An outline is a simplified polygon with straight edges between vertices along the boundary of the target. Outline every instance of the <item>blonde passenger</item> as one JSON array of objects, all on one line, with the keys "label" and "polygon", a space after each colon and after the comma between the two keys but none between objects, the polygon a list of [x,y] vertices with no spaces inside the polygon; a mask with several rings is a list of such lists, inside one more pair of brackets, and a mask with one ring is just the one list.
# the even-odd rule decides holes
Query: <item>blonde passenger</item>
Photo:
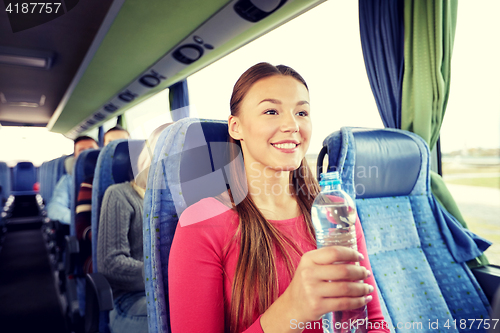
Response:
[{"label": "blonde passenger", "polygon": [[152,152],[161,132],[170,124],[166,124],[159,127],[152,133],[138,159],[139,174],[134,181],[111,185],[106,191],[103,198],[99,227],[99,234],[97,247],[98,269],[109,281],[113,291],[114,308],[110,313],[110,333],[121,333],[125,332],[148,333],[147,311],[144,280],[142,218],[143,214],[143,203],[148,171]]}]

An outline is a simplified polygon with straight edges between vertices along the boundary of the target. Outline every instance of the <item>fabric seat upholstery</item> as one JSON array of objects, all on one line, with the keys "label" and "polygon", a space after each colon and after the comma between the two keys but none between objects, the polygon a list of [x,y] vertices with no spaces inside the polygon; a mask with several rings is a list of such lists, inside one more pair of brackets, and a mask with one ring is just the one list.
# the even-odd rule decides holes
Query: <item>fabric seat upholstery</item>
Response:
[{"label": "fabric seat upholstery", "polygon": [[77,200],[82,182],[88,178],[94,176],[95,169],[97,161],[100,151],[99,149],[89,149],[80,153],[75,163],[72,176],[73,180],[71,185],[72,187],[70,202],[71,206],[71,215],[70,232],[72,236],[76,236],[75,224],[75,220],[76,212],[75,212]]},{"label": "fabric seat upholstery", "polygon": [[[418,332],[483,332],[469,325],[464,329],[459,326],[460,320],[488,318],[489,303],[465,262],[457,262],[452,255],[436,221],[438,210],[434,205],[430,188],[429,165],[429,150],[425,142],[415,134],[399,130],[372,130],[352,128],[343,128],[324,139],[324,146],[328,148],[329,171],[340,171],[345,191],[355,199],[360,219],[365,235],[369,257],[382,299],[385,303],[396,332],[406,330],[402,325],[409,323],[423,323]],[[440,329],[428,326],[438,321]],[[450,328],[444,327],[447,322]],[[456,329],[453,320],[457,322]]]},{"label": "fabric seat upholstery", "polygon": [[[122,139],[110,142],[107,146],[102,149],[97,160],[94,176],[92,192],[92,215],[91,219],[92,239],[92,256],[94,273],[97,271],[97,245],[99,218],[101,209],[101,205],[104,194],[107,189],[111,185],[133,180],[134,176],[132,170],[132,163],[137,163],[137,152],[141,150],[144,144],[144,140],[126,140]],[[131,155],[129,151],[133,151],[131,163]]]},{"label": "fabric seat upholstery", "polygon": [[[129,140],[121,139],[110,142],[106,147],[102,148],[96,163],[92,191],[92,209],[91,218],[92,246],[92,252],[93,272],[98,274],[97,246],[98,240],[99,220],[101,209],[102,200],[107,189],[111,185],[129,181],[134,179],[133,169],[132,165],[137,163],[137,157],[144,144],[144,140]],[[99,332],[109,332],[108,324],[109,322],[109,311],[101,311],[99,321]],[[87,306],[86,312],[89,310]]]},{"label": "fabric seat upholstery", "polygon": [[228,129],[226,121],[205,120],[190,118],[186,118],[178,121],[165,129],[159,138],[154,153],[148,177],[148,187],[145,195],[144,210],[144,256],[149,328],[149,333],[164,332],[170,332],[168,296],[168,261],[170,249],[179,217],[186,207],[204,198],[218,195],[227,190],[228,186],[225,175],[230,164],[228,152]]},{"label": "fabric seat upholstery", "polygon": [[16,166],[13,169],[12,190],[15,195],[34,194],[36,193],[33,190],[33,186],[37,180],[37,174],[36,169],[31,162],[18,162]]}]

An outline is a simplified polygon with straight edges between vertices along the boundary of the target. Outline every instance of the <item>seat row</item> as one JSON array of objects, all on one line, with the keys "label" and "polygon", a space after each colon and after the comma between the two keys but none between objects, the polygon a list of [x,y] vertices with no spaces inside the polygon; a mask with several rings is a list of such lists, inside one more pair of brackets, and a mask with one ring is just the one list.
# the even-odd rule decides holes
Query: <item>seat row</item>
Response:
[{"label": "seat row", "polygon": [[0,162],[0,246],[1,248],[6,231],[5,220],[4,215],[7,215],[3,211],[6,204],[9,198],[11,191],[11,177],[9,168],[5,162]]},{"label": "seat row", "polygon": [[4,162],[0,162],[0,208],[1,212],[0,221],[0,244],[7,229],[6,228],[8,222],[13,224],[18,223],[22,223],[39,222],[41,204],[38,199],[35,185],[37,181],[37,168],[30,162],[18,162],[15,166],[11,168]]},{"label": "seat row", "polygon": [[[461,239],[451,237],[440,208],[431,194],[429,170],[430,166],[429,150],[425,142],[416,135],[406,131],[386,129],[373,130],[350,128],[344,128],[325,139],[323,151],[316,165],[321,166],[326,153],[328,157],[328,171],[340,171],[345,188],[356,201],[359,216],[364,232],[374,275],[377,283],[384,316],[392,332],[408,330],[408,325],[420,332],[435,332],[436,327],[429,324],[439,322],[440,331],[463,332],[485,332],[485,326],[458,325],[460,323],[489,318],[489,301],[465,262],[464,253],[456,250]],[[168,265],[169,253],[179,217],[188,206],[205,197],[215,196],[229,188],[226,175],[232,162],[227,153],[228,131],[226,122],[194,119],[182,119],[164,130],[155,149],[144,202],[144,261],[148,307],[149,333],[170,332],[168,296]]]},{"label": "seat row", "polygon": [[[407,325],[417,325],[419,332],[435,332],[433,323],[448,324],[446,331],[459,332],[479,332],[485,330],[457,324],[465,320],[489,318],[490,301],[456,248],[455,239],[447,234],[441,211],[431,195],[429,172],[429,149],[423,140],[409,132],[397,130],[343,128],[325,139],[324,148],[318,159],[318,166],[323,165],[323,159],[328,153],[328,171],[340,171],[346,191],[355,199],[385,318],[392,332],[407,330]],[[166,128],[159,137],[150,166],[146,193],[144,199],[143,237],[144,241],[144,269],[150,333],[170,332],[170,323],[168,297],[168,265],[169,253],[179,217],[188,206],[204,198],[219,195],[231,186],[228,175],[233,161],[228,153],[228,131],[226,122],[188,118],[179,121]],[[74,212],[67,244],[66,278],[69,312],[72,316],[85,315],[85,332],[107,332],[106,312],[113,308],[112,292],[106,280],[97,270],[97,246],[100,206],[105,191],[110,185],[132,179],[136,153],[143,145],[142,141],[118,140],[99,150],[83,151],[76,161],[73,174],[72,212],[81,182],[90,176],[94,176],[92,194],[92,252],[94,272],[85,277],[86,285],[77,287],[76,278],[83,279],[81,267],[77,267],[78,243],[75,239]]]},{"label": "seat row", "polygon": [[[136,159],[144,144],[144,140],[115,140],[102,149],[89,149],[80,153],[73,165],[70,198],[71,218],[69,228],[64,232],[59,232],[61,228],[57,229],[58,222],[48,220],[50,233],[57,234],[54,238],[64,240],[63,244],[56,243],[55,247],[60,251],[55,264],[55,268],[58,272],[60,291],[64,298],[66,307],[66,316],[71,329],[78,332],[84,331],[89,332],[98,331],[99,315],[100,309],[113,309],[112,293],[109,284],[103,276],[97,273],[97,264],[92,265],[94,272],[86,278],[82,264],[85,260],[84,255],[80,250],[80,242],[77,238],[76,221],[76,206],[81,184],[85,181],[92,179],[92,221],[93,239],[92,244],[94,248],[97,246],[98,228],[100,208],[105,191],[110,185],[132,180],[133,178],[132,165],[136,166]],[[48,162],[47,169],[64,165],[64,158]],[[50,198],[51,194],[49,185],[42,188],[44,194]],[[129,157],[132,150],[132,158]],[[96,257],[93,263],[97,263]]]},{"label": "seat row", "polygon": [[39,169],[39,179],[40,187],[39,192],[43,199],[46,206],[49,204],[53,192],[56,185],[59,180],[66,172],[64,164],[65,161],[68,156],[62,156],[43,163],[42,164]]}]

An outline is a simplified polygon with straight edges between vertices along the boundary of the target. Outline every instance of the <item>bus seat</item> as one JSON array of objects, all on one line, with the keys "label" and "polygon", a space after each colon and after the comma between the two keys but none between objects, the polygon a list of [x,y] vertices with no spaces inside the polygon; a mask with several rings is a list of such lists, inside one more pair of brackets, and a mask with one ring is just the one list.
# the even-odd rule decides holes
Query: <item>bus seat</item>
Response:
[{"label": "bus seat", "polygon": [[110,142],[107,146],[101,149],[95,169],[92,192],[92,220],[91,224],[92,232],[92,251],[93,273],[87,275],[85,318],[85,332],[108,332],[109,312],[113,307],[113,300],[111,288],[105,277],[98,272],[97,257],[97,246],[99,219],[102,201],[105,192],[108,187],[114,184],[132,180],[133,178],[132,164],[136,164],[138,155],[144,144],[144,140],[125,140],[121,139]]},{"label": "bus seat", "polygon": [[12,189],[15,195],[27,195],[36,194],[33,190],[33,185],[35,184],[37,175],[36,170],[32,162],[18,162],[13,170]]},{"label": "bus seat", "polygon": [[[491,315],[491,319],[493,320],[495,319],[500,320],[500,287],[498,287],[493,298],[492,304]],[[497,321],[495,326],[494,324],[493,326],[493,321],[492,324],[488,332],[489,333],[496,333],[500,332],[500,324],[499,326]]]},{"label": "bus seat", "polygon": [[149,333],[170,332],[170,327],[168,297],[168,258],[173,237],[179,217],[186,207],[206,197],[216,196],[227,190],[227,185],[224,174],[224,167],[228,165],[229,159],[227,153],[228,129],[226,121],[204,120],[189,118],[184,118],[167,127],[162,133],[155,148],[153,158],[149,172],[147,189],[144,200],[144,260],[149,328]]},{"label": "bus seat", "polygon": [[[136,159],[138,154],[134,153],[132,155],[133,161],[130,161],[130,151],[137,152],[141,150],[144,144],[144,140],[127,140],[121,139],[110,142],[107,146],[103,148],[97,160],[92,191],[92,233],[93,237],[92,246],[93,263],[97,261],[97,246],[98,228],[102,199],[107,188],[112,185],[132,180],[133,178],[132,163],[137,163]],[[97,268],[97,265],[93,264],[94,272]]]},{"label": "bus seat", "polygon": [[6,231],[5,226],[5,222],[2,217],[3,208],[7,201],[10,195],[11,191],[11,185],[10,170],[5,162],[0,162],[0,247],[4,235]]},{"label": "bus seat", "polygon": [[[459,324],[462,319],[488,319],[489,304],[483,292],[465,262],[456,262],[443,237],[436,219],[437,215],[430,190],[429,161],[429,150],[426,144],[419,136],[405,131],[389,129],[375,129],[343,128],[324,139],[324,149],[328,154],[328,171],[340,171],[344,189],[355,199],[361,224],[363,228],[372,269],[380,291],[380,298],[385,302],[391,322],[400,330],[409,324],[414,330],[420,323],[419,332],[434,332],[437,324],[441,330],[447,324],[446,331],[459,332],[480,332],[477,327],[462,329]],[[318,167],[324,162],[320,153]]]},{"label": "bus seat", "polygon": [[51,188],[48,199],[50,200],[50,198],[51,198],[56,185],[60,179],[63,175],[67,174],[67,171],[65,167],[65,162],[68,158],[72,158],[73,155],[65,155],[54,160],[52,167],[53,174],[51,178],[52,187]]},{"label": "bus seat", "polygon": [[40,167],[40,176],[39,174],[40,189],[39,194],[41,195],[44,202],[45,206],[48,204],[49,200],[49,193],[52,193],[52,184],[51,179],[53,171],[52,172],[53,167],[52,166],[55,162],[55,160],[52,160],[48,161],[44,161]]},{"label": "bus seat", "polygon": [[48,172],[47,172],[49,165],[50,161],[46,161],[41,164],[41,165],[39,169],[39,180],[40,186],[39,193],[42,197],[45,200],[47,189],[47,180],[46,180]]},{"label": "bus seat", "polygon": [[57,183],[62,176],[66,171],[64,167],[64,162],[67,157],[66,155],[61,157],[42,163],[40,170],[40,193],[44,201],[46,207],[50,201],[54,189]]},{"label": "bus seat", "polygon": [[[63,156],[43,163],[41,168],[40,179],[40,191],[43,201],[43,209],[41,213],[43,217],[47,216],[46,209],[51,199],[54,190],[58,181],[66,171],[64,167],[64,161],[69,156]],[[60,227],[58,221],[52,221],[48,218],[44,218],[43,231],[47,244],[51,259],[50,260],[55,269],[58,270],[57,258],[60,257],[58,253],[62,247],[60,239],[59,231],[65,229]],[[64,234],[61,239],[64,241]]]},{"label": "bus seat", "polygon": [[11,169],[12,200],[9,199],[4,208],[5,216],[9,218],[11,223],[20,223],[33,222],[38,223],[41,219],[41,213],[37,198],[37,193],[34,189],[34,185],[37,180],[37,172],[35,166],[30,162],[18,162],[15,167]]},{"label": "bus seat", "polygon": [[72,236],[76,235],[75,222],[75,215],[76,203],[81,185],[83,181],[90,177],[93,177],[95,170],[97,161],[100,151],[99,149],[87,149],[89,150],[82,151],[78,157],[75,163],[72,177],[73,177],[71,197],[70,201],[71,203],[71,223],[70,230]]},{"label": "bus seat", "polygon": [[[84,259],[79,258],[80,252],[80,248],[78,240],[76,236],[75,217],[76,202],[82,182],[88,178],[93,177],[96,164],[100,151],[99,149],[90,149],[81,152],[74,164],[73,168],[70,201],[71,220],[70,221],[70,235],[65,236],[65,253],[66,251],[64,266],[61,278],[65,279],[65,294],[68,307],[67,316],[70,320],[70,324],[76,328],[81,326],[81,320],[84,316],[85,304],[85,278],[83,275],[83,267],[77,263],[82,263]],[[56,161],[55,167],[58,166]]]},{"label": "bus seat", "polygon": [[5,162],[0,162],[0,193],[1,205],[3,206],[7,200],[10,195],[11,189],[11,183],[10,172],[9,168]]}]

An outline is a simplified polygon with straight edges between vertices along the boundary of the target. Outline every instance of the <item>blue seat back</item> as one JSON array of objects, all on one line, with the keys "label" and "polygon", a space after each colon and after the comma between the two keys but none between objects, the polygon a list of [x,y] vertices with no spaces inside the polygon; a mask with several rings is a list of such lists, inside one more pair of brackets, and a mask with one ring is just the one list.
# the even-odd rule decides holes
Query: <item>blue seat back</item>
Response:
[{"label": "blue seat back", "polygon": [[[122,140],[113,141],[103,148],[102,148],[96,163],[92,191],[92,208],[91,219],[92,241],[92,252],[93,272],[97,274],[98,270],[97,251],[99,222],[102,200],[105,192],[108,187],[114,184],[132,180],[133,178],[133,169],[132,164],[136,164],[138,155],[137,152],[141,150],[144,144],[144,140]],[[99,319],[99,328],[100,332],[109,332],[108,324],[109,322],[109,316],[107,312],[101,311]]]},{"label": "blue seat back", "polygon": [[3,207],[3,205],[7,200],[10,195],[11,191],[11,173],[9,168],[5,162],[0,162],[0,200],[1,202],[0,207]]},{"label": "blue seat back", "polygon": [[69,156],[63,156],[43,163],[40,168],[40,175],[39,179],[40,185],[40,193],[45,202],[45,206],[48,205],[52,196],[54,188],[59,180],[66,172],[64,165],[64,161]]},{"label": "blue seat back", "polygon": [[36,169],[33,164],[34,163],[28,162],[18,162],[16,166],[14,167],[13,171],[12,190],[18,194],[33,194],[33,186],[37,180],[37,176]]},{"label": "blue seat back", "polygon": [[82,182],[88,178],[94,176],[97,161],[100,151],[99,149],[89,149],[81,152],[78,156],[75,162],[73,167],[71,196],[70,200],[71,210],[70,233],[72,236],[76,236],[76,229],[75,222],[76,212],[75,210],[79,192]]},{"label": "blue seat back", "polygon": [[46,161],[41,164],[41,165],[39,169],[39,173],[38,177],[40,185],[39,194],[43,197],[41,198],[45,199],[47,195],[47,178],[48,172],[47,172],[49,165],[50,161]]},{"label": "blue seat back", "polygon": [[148,184],[144,202],[144,260],[146,283],[146,293],[148,309],[149,333],[170,332],[168,296],[168,261],[170,249],[179,217],[186,207],[204,198],[218,195],[227,190],[228,183],[225,176],[229,171],[230,160],[228,153],[228,131],[227,122],[184,118],[166,128],[162,133],[155,148],[148,177]]},{"label": "blue seat back", "polygon": [[[428,323],[438,321],[442,330],[445,323],[449,323],[451,332],[479,332],[474,329],[461,329],[458,324],[463,319],[479,319],[488,317],[488,303],[476,280],[465,263],[456,263],[447,246],[436,221],[436,212],[432,205],[429,170],[429,150],[425,142],[417,135],[402,130],[380,129],[373,130],[354,128],[343,128],[324,139],[324,145],[328,151],[328,171],[340,171],[343,182],[343,187],[356,201],[358,213],[365,236],[372,269],[380,291],[380,297],[387,307],[385,315],[396,327],[396,332],[403,331],[397,323],[423,323],[418,332],[436,332]],[[323,162],[318,159],[318,166]]]},{"label": "blue seat back", "polygon": [[[11,172],[9,168],[5,162],[0,162],[0,213],[3,211],[3,207],[7,201],[8,197],[10,196],[11,190]],[[2,223],[2,218],[1,213],[0,216],[0,230],[4,223],[3,221]],[[1,229],[0,232],[1,234]]]},{"label": "blue seat back", "polygon": [[[92,233],[92,254],[93,268],[94,272],[98,272],[97,265],[97,246],[99,218],[100,214],[102,199],[107,188],[111,185],[132,180],[133,178],[132,163],[136,163],[137,154],[135,152],[140,151],[144,144],[144,140],[116,140],[109,143],[106,147],[102,148],[96,163],[92,192],[92,219],[91,223]],[[134,160],[130,160],[129,150],[133,152],[132,156]]]}]

